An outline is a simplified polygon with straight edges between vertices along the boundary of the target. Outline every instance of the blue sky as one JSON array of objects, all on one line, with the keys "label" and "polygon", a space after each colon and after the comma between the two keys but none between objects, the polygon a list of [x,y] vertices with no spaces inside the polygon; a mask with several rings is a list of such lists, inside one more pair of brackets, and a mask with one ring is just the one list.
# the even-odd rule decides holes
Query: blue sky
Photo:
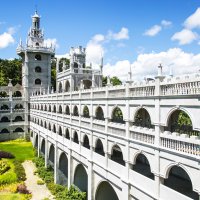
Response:
[{"label": "blue sky", "polygon": [[31,15],[33,15],[36,4],[41,18],[41,27],[44,28],[45,38],[52,41],[57,45],[56,54],[66,54],[71,46],[77,46],[81,45],[88,48],[88,63],[92,62],[97,68],[102,53],[104,57],[104,72],[106,75],[111,74],[119,76],[124,80],[126,79],[127,69],[131,66],[137,77],[154,75],[156,67],[161,62],[164,66],[164,72],[168,73],[171,65],[175,74],[194,72],[200,65],[199,55],[200,43],[200,9],[200,2],[197,0],[101,0],[97,1],[91,0],[61,0],[57,1],[53,0],[26,0],[14,1],[9,0],[1,2],[0,23],[0,58],[6,58],[8,59],[16,57],[16,48],[19,40],[21,37],[24,43],[31,23]]}]

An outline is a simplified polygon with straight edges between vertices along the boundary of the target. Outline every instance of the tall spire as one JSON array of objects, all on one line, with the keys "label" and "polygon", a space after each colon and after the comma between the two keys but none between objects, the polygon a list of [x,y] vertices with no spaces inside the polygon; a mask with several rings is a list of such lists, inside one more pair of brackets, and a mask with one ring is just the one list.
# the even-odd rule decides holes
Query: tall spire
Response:
[{"label": "tall spire", "polygon": [[103,55],[101,55],[101,60],[100,69],[101,75],[103,72]]},{"label": "tall spire", "polygon": [[40,16],[38,14],[37,7],[34,14],[32,17],[32,25],[29,31],[28,35],[28,39],[27,39],[28,41],[27,46],[30,47],[39,47],[43,46],[43,40],[44,42],[43,33],[40,27]]}]

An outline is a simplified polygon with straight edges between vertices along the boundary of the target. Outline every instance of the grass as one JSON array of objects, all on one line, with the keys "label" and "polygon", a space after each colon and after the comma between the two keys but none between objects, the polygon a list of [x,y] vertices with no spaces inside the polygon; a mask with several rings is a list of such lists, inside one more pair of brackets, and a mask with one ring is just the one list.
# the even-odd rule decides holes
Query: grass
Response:
[{"label": "grass", "polygon": [[11,152],[15,157],[15,159],[20,160],[18,161],[22,162],[26,160],[32,160],[34,156],[34,153],[33,148],[31,142],[27,142],[21,139],[17,139],[19,140],[14,140],[5,142],[1,142],[0,145],[0,150],[7,151],[7,152]]},{"label": "grass", "polygon": [[7,193],[1,193],[0,196],[0,200],[27,200],[31,198],[31,196],[26,194],[21,194],[15,193],[17,194]]},{"label": "grass", "polygon": [[15,172],[16,165],[13,164],[17,161],[22,162],[26,160],[32,160],[34,157],[34,150],[31,143],[21,139],[17,139],[17,140],[8,141],[4,142],[0,142],[0,150],[12,153],[15,157],[14,159],[6,159],[11,167],[8,171],[1,175],[0,176],[0,200],[27,200],[31,199],[31,195],[29,194],[24,194],[16,193],[17,191],[17,186],[19,183],[17,176]]}]

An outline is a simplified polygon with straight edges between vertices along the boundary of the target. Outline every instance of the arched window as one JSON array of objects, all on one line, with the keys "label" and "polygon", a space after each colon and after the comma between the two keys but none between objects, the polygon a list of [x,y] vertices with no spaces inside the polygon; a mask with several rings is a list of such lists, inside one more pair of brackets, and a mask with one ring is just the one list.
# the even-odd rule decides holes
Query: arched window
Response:
[{"label": "arched window", "polygon": [[78,109],[78,107],[76,106],[74,106],[73,113],[74,116],[79,116]]},{"label": "arched window", "polygon": [[98,139],[96,143],[95,150],[95,152],[103,156],[105,156],[103,145],[100,139]]},{"label": "arched window", "polygon": [[44,128],[47,128],[47,124],[45,120],[44,124]]},{"label": "arched window", "polygon": [[40,66],[36,66],[38,67],[35,67],[35,72],[37,73],[41,73],[42,71]]},{"label": "arched window", "polygon": [[22,95],[20,91],[15,91],[13,95],[13,97],[22,97]]},{"label": "arched window", "polygon": [[14,120],[12,121],[16,122],[23,121],[22,117],[20,116],[16,116]]},{"label": "arched window", "polygon": [[3,92],[0,92],[0,97],[7,97],[8,95],[5,91],[1,91]]},{"label": "arched window", "polygon": [[151,121],[150,116],[146,109],[142,108],[140,109],[139,109],[135,116],[135,117],[133,125],[138,126],[150,128],[153,128],[152,124],[151,126]]},{"label": "arched window", "polygon": [[89,110],[87,106],[84,106],[83,113],[83,117],[87,118],[91,117],[89,115]]},{"label": "arched window", "polygon": [[136,159],[135,165],[133,165],[133,170],[149,178],[154,179],[154,175],[151,171],[149,163],[147,159],[143,154],[139,154]]},{"label": "arched window", "polygon": [[78,65],[75,61],[74,64],[74,73],[78,73]]},{"label": "arched window", "polygon": [[61,93],[63,92],[62,83],[60,81],[59,85],[58,92]]},{"label": "arched window", "polygon": [[103,110],[99,105],[96,110],[96,119],[101,120],[105,120]]},{"label": "arched window", "polygon": [[5,128],[1,130],[1,133],[9,133],[8,129]]},{"label": "arched window", "polygon": [[53,132],[56,133],[56,127],[54,123],[53,128]]},{"label": "arched window", "polygon": [[23,106],[20,104],[16,104],[14,108],[15,109],[23,109]]},{"label": "arched window", "polygon": [[169,173],[168,178],[164,180],[164,185],[180,193],[189,197],[194,200],[198,200],[199,199],[198,195],[199,197],[198,193],[194,192],[193,189],[191,180],[189,176],[186,171],[182,168],[178,166],[174,166],[170,169]]},{"label": "arched window", "polygon": [[49,112],[51,112],[51,105],[49,105]]},{"label": "arched window", "polygon": [[66,81],[65,86],[65,92],[69,92],[70,90],[70,85],[69,81]]},{"label": "arched window", "polygon": [[119,200],[119,199],[114,189],[107,181],[102,181],[104,182],[101,182],[97,189],[97,191],[95,195],[95,200]]},{"label": "arched window", "polygon": [[165,130],[172,132],[177,132],[181,134],[195,135],[199,136],[199,131],[197,131],[193,130],[193,128],[192,121],[187,113],[181,110],[175,110],[170,116],[168,122],[168,127],[165,128]]},{"label": "arched window", "polygon": [[5,104],[1,106],[1,110],[9,110],[9,109],[8,105],[5,105]]},{"label": "arched window", "polygon": [[56,106],[54,104],[53,108],[53,112],[56,113]]},{"label": "arched window", "polygon": [[41,80],[40,79],[36,79],[35,81],[35,85],[41,85]]},{"label": "arched window", "polygon": [[62,136],[62,129],[60,125],[59,128],[59,135]]},{"label": "arched window", "polygon": [[84,136],[83,146],[88,149],[90,149],[90,147],[89,140],[87,135]]},{"label": "arched window", "polygon": [[21,128],[20,127],[16,128],[13,132],[23,132],[25,131]]},{"label": "arched window", "polygon": [[120,108],[118,107],[117,107],[113,110],[112,115],[112,122],[121,123],[125,123],[123,119],[123,114]]},{"label": "arched window", "polygon": [[35,56],[35,60],[40,61],[41,61],[41,55],[40,54],[36,54]]},{"label": "arched window", "polygon": [[111,160],[112,160],[124,166],[125,166],[125,161],[123,159],[123,155],[121,149],[118,145],[114,145],[112,149]]},{"label": "arched window", "polygon": [[78,145],[79,143],[79,141],[77,132],[75,130],[74,135],[73,142],[77,143]]},{"label": "arched window", "polygon": [[58,113],[60,113],[61,115],[62,111],[62,107],[63,106],[59,105],[59,109]]},{"label": "arched window", "polygon": [[67,105],[65,110],[67,111],[65,111],[66,115],[70,115],[70,113],[69,106]]},{"label": "arched window", "polygon": [[84,89],[90,89],[92,85],[92,81],[90,80],[83,80]]},{"label": "arched window", "polygon": [[1,122],[9,122],[10,121],[7,116],[5,116],[1,118]]},{"label": "arched window", "polygon": [[66,127],[65,134],[65,138],[70,139],[69,129],[67,128]]},{"label": "arched window", "polygon": [[51,123],[49,123],[48,128],[51,132]]}]

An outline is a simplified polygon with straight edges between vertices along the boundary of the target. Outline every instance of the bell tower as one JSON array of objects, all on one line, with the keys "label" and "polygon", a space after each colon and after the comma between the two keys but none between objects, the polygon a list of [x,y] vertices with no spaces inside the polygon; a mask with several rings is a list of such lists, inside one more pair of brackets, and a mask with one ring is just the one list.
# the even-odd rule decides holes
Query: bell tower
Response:
[{"label": "bell tower", "polygon": [[22,86],[24,91],[24,95],[25,105],[24,104],[25,111],[25,120],[28,127],[29,100],[30,96],[33,92],[39,94],[46,92],[50,89],[51,85],[51,59],[55,54],[55,48],[51,45],[47,47],[44,43],[44,36],[43,32],[40,27],[40,17],[36,10],[32,18],[32,25],[28,33],[25,46],[23,45],[21,39],[17,49],[17,53],[22,59]]},{"label": "bell tower", "polygon": [[48,90],[51,86],[51,59],[54,55],[55,54],[55,50],[53,46],[52,45],[48,46],[45,46],[44,41],[44,36],[43,32],[40,27],[40,17],[37,12],[36,10],[35,13],[32,17],[32,25],[28,33],[28,35],[25,46],[23,46],[21,41],[17,48],[17,53],[22,59],[23,64],[22,69],[22,85],[27,93],[28,96],[33,92],[41,93]]}]

